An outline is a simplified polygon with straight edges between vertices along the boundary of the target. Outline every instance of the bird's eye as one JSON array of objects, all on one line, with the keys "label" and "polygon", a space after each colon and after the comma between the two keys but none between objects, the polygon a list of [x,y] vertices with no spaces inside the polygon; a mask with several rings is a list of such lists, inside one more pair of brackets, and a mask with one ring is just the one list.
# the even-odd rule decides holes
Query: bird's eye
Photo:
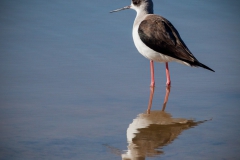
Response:
[{"label": "bird's eye", "polygon": [[133,4],[136,5],[140,3],[140,0],[132,0]]}]

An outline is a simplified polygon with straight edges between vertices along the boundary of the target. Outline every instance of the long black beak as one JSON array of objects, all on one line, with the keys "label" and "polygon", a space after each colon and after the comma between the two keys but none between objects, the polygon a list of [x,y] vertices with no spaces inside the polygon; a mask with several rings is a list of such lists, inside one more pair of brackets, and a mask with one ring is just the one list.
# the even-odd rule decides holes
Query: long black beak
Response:
[{"label": "long black beak", "polygon": [[111,11],[110,13],[117,12],[123,10],[130,9],[131,7],[132,6],[127,6],[125,7]]}]

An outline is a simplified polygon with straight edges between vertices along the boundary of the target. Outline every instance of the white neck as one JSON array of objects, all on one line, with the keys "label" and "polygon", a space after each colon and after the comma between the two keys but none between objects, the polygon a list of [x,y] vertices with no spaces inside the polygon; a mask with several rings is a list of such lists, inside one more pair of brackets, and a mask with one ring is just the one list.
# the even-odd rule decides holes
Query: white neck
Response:
[{"label": "white neck", "polygon": [[148,2],[150,3],[146,3],[138,7],[133,6],[133,4],[132,5],[133,7],[131,8],[134,9],[137,13],[134,23],[134,26],[139,25],[140,22],[144,19],[146,15],[151,14],[153,14],[153,6],[152,2]]}]

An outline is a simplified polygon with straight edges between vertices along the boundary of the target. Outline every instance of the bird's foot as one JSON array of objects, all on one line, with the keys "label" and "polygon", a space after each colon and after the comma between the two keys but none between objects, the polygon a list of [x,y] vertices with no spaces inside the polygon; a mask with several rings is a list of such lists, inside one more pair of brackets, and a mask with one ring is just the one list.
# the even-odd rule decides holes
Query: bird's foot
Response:
[{"label": "bird's foot", "polygon": [[166,84],[166,86],[170,86],[171,85],[171,81],[167,81]]},{"label": "bird's foot", "polygon": [[155,82],[151,82],[150,87],[155,87]]}]

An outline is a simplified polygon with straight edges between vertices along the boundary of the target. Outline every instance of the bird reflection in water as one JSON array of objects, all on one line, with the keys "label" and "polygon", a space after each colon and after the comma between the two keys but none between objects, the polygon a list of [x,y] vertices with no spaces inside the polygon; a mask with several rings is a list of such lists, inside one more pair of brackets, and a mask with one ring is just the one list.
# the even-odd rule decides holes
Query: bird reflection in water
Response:
[{"label": "bird reflection in water", "polygon": [[158,156],[164,152],[160,149],[165,146],[173,142],[183,131],[198,125],[206,121],[200,121],[196,122],[196,121],[190,119],[180,118],[173,118],[170,113],[165,112],[165,110],[170,92],[170,86],[166,86],[166,93],[163,105],[162,110],[151,111],[152,102],[154,93],[154,87],[150,87],[150,95],[148,107],[147,112],[139,114],[128,127],[127,132],[128,149],[125,153],[121,155],[123,160],[143,160],[148,157]]},{"label": "bird reflection in water", "polygon": [[165,112],[165,110],[168,100],[170,92],[170,86],[166,86],[166,92],[164,102],[161,110],[151,110],[154,93],[154,87],[150,87],[150,94],[148,106],[146,113],[142,113],[138,115],[128,127],[127,132],[128,150],[123,153],[123,152],[109,145],[104,145],[109,149],[115,154],[121,156],[123,160],[145,160],[146,157],[154,157],[163,154],[162,147],[163,147],[173,142],[183,131],[194,127],[198,125],[207,121],[208,120],[200,121],[195,121],[191,119],[179,118],[173,118],[170,113]]}]

